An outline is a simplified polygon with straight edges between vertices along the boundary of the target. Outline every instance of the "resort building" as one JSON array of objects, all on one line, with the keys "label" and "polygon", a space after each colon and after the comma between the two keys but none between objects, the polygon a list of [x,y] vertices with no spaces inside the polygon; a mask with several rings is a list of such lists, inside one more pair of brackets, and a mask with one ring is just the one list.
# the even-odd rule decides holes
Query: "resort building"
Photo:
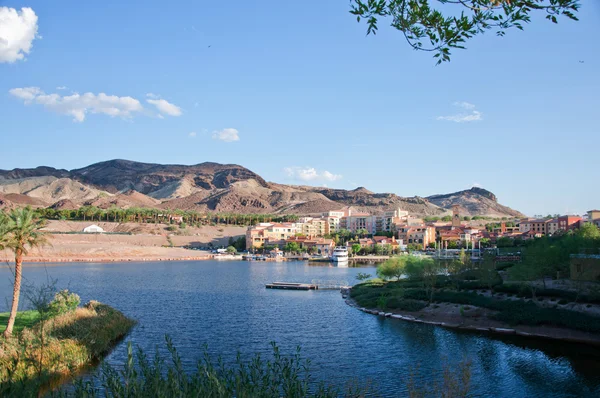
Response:
[{"label": "resort building", "polygon": [[578,228],[581,221],[582,221],[582,217],[576,216],[570,216],[566,215],[568,216],[562,216],[558,217],[558,229],[561,230],[566,231]]},{"label": "resort building", "polygon": [[429,226],[422,225],[420,226],[404,226],[399,228],[397,235],[399,240],[401,240],[405,245],[410,244],[417,244],[421,245],[423,249],[427,248],[430,243],[435,242],[436,238],[436,228]]},{"label": "resort building", "polygon": [[396,232],[396,226],[402,221],[406,221],[409,212],[398,209],[395,210],[389,210],[376,215],[372,215],[368,213],[364,213],[352,212],[347,216],[342,217],[340,223],[340,228],[348,230],[355,234],[358,230],[364,229],[367,230],[369,234],[375,234],[379,232]]},{"label": "resort building", "polygon": [[591,210],[587,212],[587,214],[588,222],[592,223],[598,227],[600,228],[600,210]]},{"label": "resort building", "polygon": [[267,244],[278,244],[280,242],[301,232],[301,225],[297,223],[261,223],[257,225],[249,227],[246,233],[246,245],[247,249],[260,248]]},{"label": "resort building", "polygon": [[521,219],[519,222],[519,231],[523,233],[527,232],[531,230],[531,221],[535,219],[528,218],[524,218],[526,219]]},{"label": "resort building", "polygon": [[307,220],[299,223],[300,227],[300,232],[307,236],[323,236],[330,233],[330,226],[329,221],[325,218],[311,218]]}]

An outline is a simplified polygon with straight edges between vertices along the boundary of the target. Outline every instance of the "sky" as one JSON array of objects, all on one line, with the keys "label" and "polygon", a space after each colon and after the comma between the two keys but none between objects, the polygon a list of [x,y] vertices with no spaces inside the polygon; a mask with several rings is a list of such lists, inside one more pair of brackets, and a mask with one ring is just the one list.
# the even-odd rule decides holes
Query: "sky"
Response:
[{"label": "sky", "polygon": [[349,0],[287,2],[272,0],[214,2],[210,1],[38,1],[0,0],[0,169],[26,168],[43,165],[71,169],[114,158],[156,163],[195,164],[209,161],[243,165],[270,181],[350,189],[362,186],[376,192],[391,192],[405,197],[447,193],[479,186],[494,192],[501,203],[528,214],[581,213],[600,206],[600,39],[600,1],[583,0],[578,22],[562,19],[555,25],[536,15],[524,31],[510,30],[503,38],[489,32],[468,42],[466,50],[454,50],[451,62],[436,67],[432,54],[411,50],[400,33],[383,20],[377,35],[366,36],[366,26],[349,13]]}]

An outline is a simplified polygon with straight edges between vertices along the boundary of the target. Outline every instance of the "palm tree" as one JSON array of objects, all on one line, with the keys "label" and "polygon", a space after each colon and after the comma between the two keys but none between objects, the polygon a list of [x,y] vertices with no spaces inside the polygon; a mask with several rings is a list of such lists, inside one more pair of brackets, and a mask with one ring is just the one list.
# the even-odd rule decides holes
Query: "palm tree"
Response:
[{"label": "palm tree", "polygon": [[0,223],[3,237],[1,241],[3,247],[11,250],[15,255],[15,280],[13,290],[12,306],[6,330],[4,332],[4,338],[11,337],[17,312],[20,293],[22,273],[22,265],[23,255],[26,255],[31,248],[36,247],[41,247],[47,243],[47,234],[41,230],[45,225],[45,220],[37,217],[35,213],[30,207],[11,210],[8,216],[4,216]]}]

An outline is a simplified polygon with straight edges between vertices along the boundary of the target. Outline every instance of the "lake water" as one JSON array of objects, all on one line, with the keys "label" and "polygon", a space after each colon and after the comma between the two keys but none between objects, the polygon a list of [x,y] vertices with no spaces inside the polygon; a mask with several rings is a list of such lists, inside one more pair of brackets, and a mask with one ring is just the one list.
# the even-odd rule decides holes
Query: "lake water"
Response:
[{"label": "lake water", "polygon": [[[563,397],[600,396],[600,353],[595,349],[585,346],[513,338],[505,339],[382,318],[363,313],[346,305],[338,291],[293,291],[265,289],[265,284],[273,281],[310,282],[316,279],[355,282],[354,277],[359,271],[374,274],[374,268],[341,268],[296,262],[268,263],[202,261],[151,263],[26,265],[23,273],[26,282],[43,283],[48,275],[59,281],[58,287],[66,287],[80,295],[83,302],[94,299],[114,306],[139,322],[132,332],[105,360],[116,365],[122,364],[126,355],[126,342],[131,341],[152,353],[157,346],[165,352],[164,333],[171,336],[187,367],[193,371],[206,343],[210,353],[222,355],[226,361],[233,361],[237,351],[248,356],[256,352],[271,353],[269,342],[275,341],[285,353],[291,354],[299,344],[304,357],[311,359],[313,376],[341,386],[347,379],[371,380],[383,396],[402,396],[410,373],[418,366],[421,382],[432,383],[432,370],[440,370],[444,361],[452,366],[465,357],[472,361],[472,390],[475,396],[524,397]],[[0,270],[0,311],[7,311],[12,287],[9,269],[3,266]]]}]

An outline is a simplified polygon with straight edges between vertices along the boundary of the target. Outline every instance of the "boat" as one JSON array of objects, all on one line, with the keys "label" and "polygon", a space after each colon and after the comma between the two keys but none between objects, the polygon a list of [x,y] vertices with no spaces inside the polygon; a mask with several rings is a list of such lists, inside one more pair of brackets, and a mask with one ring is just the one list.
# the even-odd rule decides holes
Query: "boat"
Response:
[{"label": "boat", "polygon": [[339,247],[335,247],[333,252],[332,255],[332,261],[337,262],[347,262],[348,260],[348,251],[347,247],[341,246]]}]

